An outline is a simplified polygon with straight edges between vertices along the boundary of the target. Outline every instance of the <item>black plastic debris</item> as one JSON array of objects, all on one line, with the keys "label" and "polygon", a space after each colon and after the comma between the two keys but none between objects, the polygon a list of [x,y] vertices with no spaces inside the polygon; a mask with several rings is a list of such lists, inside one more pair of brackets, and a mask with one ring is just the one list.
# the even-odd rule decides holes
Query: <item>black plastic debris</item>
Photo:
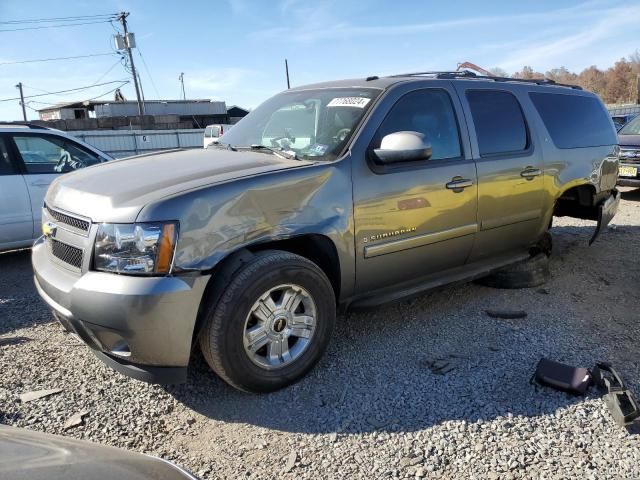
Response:
[{"label": "black plastic debris", "polygon": [[544,358],[539,361],[533,378],[538,384],[548,386],[570,393],[580,395],[584,395],[589,387],[592,385],[592,375],[587,368],[575,367],[564,364]]},{"label": "black plastic debris", "polygon": [[640,416],[640,409],[637,401],[633,393],[628,388],[616,370],[609,363],[598,363],[593,370],[593,375],[594,381],[602,391],[606,392],[604,396],[605,403],[609,409],[616,423],[621,426],[629,426],[635,422]]},{"label": "black plastic debris", "polygon": [[519,319],[527,317],[527,312],[520,310],[499,310],[489,309],[484,311],[492,318],[509,319]]},{"label": "black plastic debris", "polygon": [[544,358],[539,361],[531,381],[538,384],[547,386],[573,394],[584,395],[591,385],[596,385],[604,394],[604,400],[615,421],[618,425],[627,427],[639,423],[635,421],[640,418],[640,406],[632,391],[628,388],[617,371],[609,363],[598,363],[591,371],[586,368],[570,366]]}]

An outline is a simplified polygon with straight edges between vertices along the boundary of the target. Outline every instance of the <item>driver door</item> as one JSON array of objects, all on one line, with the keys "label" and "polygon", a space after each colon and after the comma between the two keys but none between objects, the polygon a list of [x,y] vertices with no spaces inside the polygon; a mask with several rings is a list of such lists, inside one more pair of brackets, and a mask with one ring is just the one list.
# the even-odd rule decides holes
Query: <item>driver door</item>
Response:
[{"label": "driver door", "polygon": [[[73,162],[77,157],[78,148],[65,138],[42,134],[28,133],[12,135],[18,157],[18,161],[22,163],[24,177],[29,194],[33,216],[33,238],[39,237],[41,229],[41,213],[45,196],[48,188],[52,181],[60,175],[75,170],[72,166]],[[81,155],[93,156],[94,155],[82,150]],[[96,156],[94,161],[100,161]]]}]

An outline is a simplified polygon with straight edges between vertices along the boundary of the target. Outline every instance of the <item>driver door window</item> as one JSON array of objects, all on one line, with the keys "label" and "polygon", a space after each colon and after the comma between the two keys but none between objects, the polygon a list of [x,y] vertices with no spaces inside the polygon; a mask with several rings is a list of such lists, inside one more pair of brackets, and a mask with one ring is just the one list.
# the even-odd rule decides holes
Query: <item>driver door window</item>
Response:
[{"label": "driver door window", "polygon": [[405,95],[396,103],[383,122],[379,129],[374,148],[378,148],[383,137],[389,134],[401,131],[414,131],[424,134],[425,140],[431,144],[433,153],[430,160],[460,158],[462,154],[458,127],[452,103],[448,91],[441,89],[417,90]]},{"label": "driver door window", "polygon": [[20,136],[16,135],[13,138],[24,164],[26,174],[49,174],[64,173],[72,171],[78,168],[94,164],[100,162],[99,158],[61,139],[55,138],[46,138],[42,136],[32,135],[28,135]]}]

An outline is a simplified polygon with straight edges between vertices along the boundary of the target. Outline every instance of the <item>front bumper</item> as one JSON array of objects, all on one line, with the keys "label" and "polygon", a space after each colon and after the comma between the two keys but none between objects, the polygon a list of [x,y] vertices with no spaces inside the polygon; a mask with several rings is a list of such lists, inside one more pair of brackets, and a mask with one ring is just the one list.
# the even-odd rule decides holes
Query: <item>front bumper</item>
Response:
[{"label": "front bumper", "polygon": [[90,271],[80,275],[61,268],[52,261],[43,241],[37,241],[32,250],[32,259],[36,288],[62,325],[77,335],[103,361],[120,372],[137,379],[153,383],[179,383],[185,380],[191,349],[193,332],[201,299],[210,276],[205,275],[178,277],[137,277]]}]

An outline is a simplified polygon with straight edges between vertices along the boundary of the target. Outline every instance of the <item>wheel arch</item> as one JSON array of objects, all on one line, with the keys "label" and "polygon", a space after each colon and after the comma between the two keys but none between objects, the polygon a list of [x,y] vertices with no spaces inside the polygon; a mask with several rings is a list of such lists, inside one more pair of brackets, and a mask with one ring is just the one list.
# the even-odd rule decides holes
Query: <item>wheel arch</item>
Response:
[{"label": "wheel arch", "polygon": [[340,261],[337,249],[332,240],[324,234],[303,234],[291,237],[258,242],[243,246],[227,254],[218,261],[215,266],[205,273],[212,275],[202,297],[193,334],[193,343],[197,339],[202,328],[206,312],[217,303],[224,290],[224,286],[230,281],[234,273],[253,258],[255,253],[266,250],[280,250],[302,256],[317,265],[327,276],[333,288],[336,300],[339,301],[341,289],[341,272]]},{"label": "wheel arch", "polygon": [[584,219],[597,220],[597,204],[601,197],[597,192],[595,186],[589,183],[583,183],[570,186],[562,191],[556,198],[554,204],[553,215],[558,216],[567,216]]}]

